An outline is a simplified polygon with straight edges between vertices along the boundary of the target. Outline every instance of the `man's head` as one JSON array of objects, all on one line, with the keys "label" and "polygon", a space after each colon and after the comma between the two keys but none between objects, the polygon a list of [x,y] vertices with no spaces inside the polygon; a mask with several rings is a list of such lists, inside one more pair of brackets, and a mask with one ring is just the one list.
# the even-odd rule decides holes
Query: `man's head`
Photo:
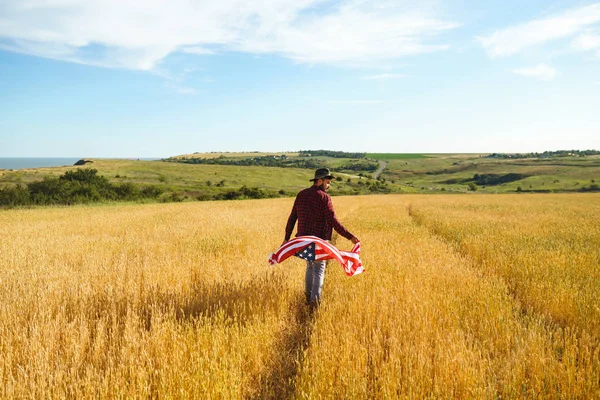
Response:
[{"label": "man's head", "polygon": [[315,175],[313,179],[310,180],[314,182],[314,185],[319,187],[326,191],[330,188],[330,184],[332,179],[335,178],[332,176],[328,168],[320,168],[315,171]]}]

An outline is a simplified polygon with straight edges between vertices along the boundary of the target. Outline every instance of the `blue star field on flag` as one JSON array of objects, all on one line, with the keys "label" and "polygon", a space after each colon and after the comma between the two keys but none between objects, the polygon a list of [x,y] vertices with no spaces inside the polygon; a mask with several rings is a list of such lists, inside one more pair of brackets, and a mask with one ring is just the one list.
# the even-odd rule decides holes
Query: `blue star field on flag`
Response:
[{"label": "blue star field on flag", "polygon": [[315,261],[315,243],[312,243],[303,249],[295,253],[295,256],[308,261]]}]

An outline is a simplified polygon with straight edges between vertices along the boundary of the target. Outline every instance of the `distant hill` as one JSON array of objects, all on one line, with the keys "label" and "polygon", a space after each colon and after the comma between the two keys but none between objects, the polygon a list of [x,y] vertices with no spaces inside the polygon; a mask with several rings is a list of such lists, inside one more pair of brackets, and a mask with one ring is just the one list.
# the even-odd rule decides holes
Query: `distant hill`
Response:
[{"label": "distant hill", "polygon": [[[272,153],[195,153],[154,161],[115,159],[86,159],[88,165],[9,171],[0,171],[0,196],[17,187],[24,189],[45,179],[56,179],[67,172],[83,168],[94,168],[115,193],[134,193],[123,197],[133,201],[143,188],[151,186],[155,197],[146,197],[143,201],[178,201],[283,197],[292,197],[301,189],[308,186],[316,168],[329,167],[336,177],[330,192],[333,196],[378,193],[448,193],[573,192],[597,192],[600,181],[600,156],[597,151],[581,151],[530,153],[528,157],[503,156],[499,153],[489,154],[405,154],[383,153],[348,153],[324,150]],[[373,174],[380,164],[380,160],[386,161],[386,166],[377,179],[373,179]],[[85,199],[85,190],[81,196]]]}]

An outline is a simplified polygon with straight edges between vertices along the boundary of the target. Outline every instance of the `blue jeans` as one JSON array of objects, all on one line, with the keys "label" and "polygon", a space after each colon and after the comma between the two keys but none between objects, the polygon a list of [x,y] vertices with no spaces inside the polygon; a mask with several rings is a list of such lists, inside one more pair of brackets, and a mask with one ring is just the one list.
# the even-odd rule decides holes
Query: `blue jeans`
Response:
[{"label": "blue jeans", "polygon": [[307,261],[307,265],[305,279],[305,290],[306,298],[307,302],[312,303],[319,303],[321,299],[322,287],[323,287],[326,264],[326,260],[322,260],[318,261]]}]

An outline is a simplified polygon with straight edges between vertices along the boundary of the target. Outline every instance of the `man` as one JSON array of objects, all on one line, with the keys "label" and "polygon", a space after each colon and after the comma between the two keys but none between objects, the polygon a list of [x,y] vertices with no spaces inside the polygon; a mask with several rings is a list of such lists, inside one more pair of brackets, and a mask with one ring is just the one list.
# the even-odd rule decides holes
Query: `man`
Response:
[{"label": "man", "polygon": [[[342,236],[356,244],[359,240],[342,225],[336,218],[331,198],[326,192],[330,188],[333,177],[327,167],[315,170],[312,187],[300,191],[297,196],[286,226],[284,243],[289,241],[297,220],[298,227],[296,236],[316,236],[324,240],[330,240],[333,228]],[[316,308],[320,302],[326,264],[326,260],[314,261],[307,260],[307,265],[305,279],[305,287],[306,301],[312,308]]]}]

